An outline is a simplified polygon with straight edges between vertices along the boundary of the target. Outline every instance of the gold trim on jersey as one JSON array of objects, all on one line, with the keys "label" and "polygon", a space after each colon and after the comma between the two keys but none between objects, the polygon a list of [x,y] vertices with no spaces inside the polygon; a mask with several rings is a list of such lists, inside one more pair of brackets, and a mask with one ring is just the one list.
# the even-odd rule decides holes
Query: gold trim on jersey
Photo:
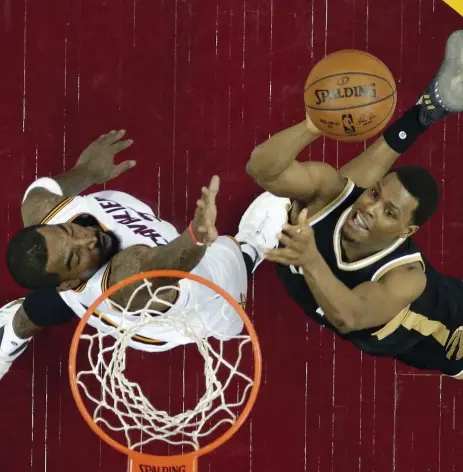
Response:
[{"label": "gold trim on jersey", "polygon": [[[111,265],[111,263],[109,263],[104,272],[101,282],[101,288],[103,294],[108,290],[109,286],[109,280]],[[151,344],[166,344],[162,341],[156,340],[142,336],[138,335],[134,335],[133,338],[141,342]],[[95,309],[94,313],[98,315],[105,322],[109,324],[114,327],[117,327],[118,325],[107,318],[99,311]],[[116,305],[108,298],[104,299],[110,306],[113,309],[120,312],[120,308]]]},{"label": "gold trim on jersey", "polygon": [[235,238],[235,237],[228,235],[226,235],[224,236],[230,239],[241,249],[241,245],[240,244]]},{"label": "gold trim on jersey", "polygon": [[[340,194],[333,200],[327,205],[318,211],[313,215],[307,219],[308,226],[312,226],[322,220],[327,216],[346,200],[347,197],[351,194],[355,187],[355,183],[349,179],[347,179],[346,185]],[[296,202],[298,202],[295,199],[290,206],[288,210],[288,219],[291,225],[293,224],[292,217],[292,211]],[[302,276],[302,272],[300,268],[290,264],[290,268],[293,273],[300,273]]]},{"label": "gold trim on jersey", "polygon": [[102,277],[101,284],[101,288],[103,294],[109,287],[108,288],[109,275],[110,271],[111,263],[109,262]]},{"label": "gold trim on jersey", "polygon": [[[109,281],[111,266],[111,262],[109,262],[107,267],[102,277],[101,283],[101,287],[102,293],[105,293],[109,288]],[[122,312],[121,308],[114,302],[109,299],[111,298],[106,298],[105,300],[110,306],[110,307],[116,311]],[[173,305],[177,302],[180,295],[179,291],[178,290],[175,299],[170,303]]]},{"label": "gold trim on jersey", "polygon": [[435,320],[431,320],[427,317],[421,314],[414,312],[409,309],[410,305],[405,308],[389,322],[380,329],[372,334],[372,336],[376,336],[378,340],[382,340],[393,333],[401,326],[410,331],[413,330],[418,332],[424,336],[431,336],[444,347],[450,334],[449,330],[442,322]]},{"label": "gold trim on jersey", "polygon": [[[424,336],[431,336],[440,344],[445,347],[447,359],[461,360],[463,357],[463,326],[456,329],[450,338],[450,330],[441,322],[436,320],[432,320],[421,314],[411,311],[409,305],[388,323],[379,330],[372,334],[372,336],[377,336],[378,340],[381,340],[393,333],[401,326],[409,330],[413,330],[417,331]],[[411,255],[402,257],[390,262],[377,271],[372,277],[372,281],[376,282],[388,272],[397,267],[414,262],[420,262],[425,272],[425,266],[420,254],[416,253]],[[461,378],[463,380],[463,371]]]},{"label": "gold trim on jersey", "polygon": [[308,218],[307,222],[311,226],[315,224],[323,219],[327,216],[342,203],[351,194],[355,187],[355,184],[349,179],[347,179],[346,185],[340,194],[333,200],[327,205]]},{"label": "gold trim on jersey", "polygon": [[74,197],[69,197],[63,200],[58,204],[49,212],[47,214],[41,221],[40,224],[46,224],[64,208],[74,200]]},{"label": "gold trim on jersey", "polygon": [[[109,262],[102,277],[101,283],[101,287],[102,293],[105,293],[109,288],[109,279],[111,267],[111,262]],[[110,305],[110,307],[116,311],[122,312],[121,311],[121,309],[108,298],[106,298],[106,302]]]},{"label": "gold trim on jersey", "polygon": [[341,235],[341,230],[352,208],[352,206],[345,210],[337,222],[333,235],[333,242],[334,250],[338,267],[339,268],[346,271],[352,271],[364,268],[378,261],[398,248],[408,238],[400,238],[388,247],[372,255],[358,261],[350,262],[346,262],[342,260]]},{"label": "gold trim on jersey", "polygon": [[423,272],[425,272],[425,265],[423,261],[420,253],[413,253],[415,254],[406,255],[393,260],[383,266],[378,270],[376,272],[371,279],[372,282],[377,282],[381,278],[388,272],[398,267],[416,262],[419,262],[422,266]]},{"label": "gold trim on jersey", "polygon": [[[131,339],[135,339],[140,342],[147,344],[167,344],[163,341],[157,340],[138,335],[134,335]],[[97,316],[106,323],[111,326],[117,328],[119,325],[115,323],[102,314],[99,310],[94,310],[94,314]],[[125,330],[121,330],[121,332],[125,332]]]},{"label": "gold trim on jersey", "polygon": [[84,282],[82,283],[74,289],[71,289],[72,291],[79,292],[79,293],[84,291],[86,287],[87,283],[88,282]]},{"label": "gold trim on jersey", "polygon": [[453,334],[448,342],[446,347],[447,353],[446,358],[450,359],[453,357],[458,347],[458,350],[455,357],[456,360],[461,360],[463,357],[463,325],[455,330]]}]

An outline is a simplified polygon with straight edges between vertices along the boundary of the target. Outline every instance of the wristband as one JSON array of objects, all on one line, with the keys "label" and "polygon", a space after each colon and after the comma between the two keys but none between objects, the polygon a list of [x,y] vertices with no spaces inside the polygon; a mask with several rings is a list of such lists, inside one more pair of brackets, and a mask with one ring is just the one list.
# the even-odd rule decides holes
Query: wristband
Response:
[{"label": "wristband", "polygon": [[191,221],[188,227],[188,230],[191,238],[194,243],[199,246],[204,246],[204,244],[199,241],[194,233],[192,225],[193,223],[193,221]]}]

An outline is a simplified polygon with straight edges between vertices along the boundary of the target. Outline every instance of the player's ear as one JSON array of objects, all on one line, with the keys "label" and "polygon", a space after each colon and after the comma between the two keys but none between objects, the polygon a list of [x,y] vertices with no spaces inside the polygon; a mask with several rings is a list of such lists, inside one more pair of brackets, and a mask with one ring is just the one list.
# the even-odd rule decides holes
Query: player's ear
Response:
[{"label": "player's ear", "polygon": [[415,225],[409,225],[404,231],[402,234],[402,237],[406,238],[411,236],[417,232],[419,228],[419,226]]},{"label": "player's ear", "polygon": [[57,288],[57,289],[59,292],[63,291],[72,290],[78,287],[81,283],[81,281],[77,279],[73,280],[71,280],[63,281]]}]

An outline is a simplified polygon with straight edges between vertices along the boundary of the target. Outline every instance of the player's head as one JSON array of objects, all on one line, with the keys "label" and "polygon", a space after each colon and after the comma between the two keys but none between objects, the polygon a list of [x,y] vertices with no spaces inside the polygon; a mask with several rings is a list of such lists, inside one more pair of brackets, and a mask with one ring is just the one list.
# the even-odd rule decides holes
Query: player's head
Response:
[{"label": "player's head", "polygon": [[374,186],[363,193],[354,204],[343,227],[343,236],[349,240],[357,242],[366,242],[376,245],[386,244],[400,237],[408,237],[415,233],[421,225],[427,221],[434,213],[439,203],[439,189],[437,183],[431,174],[424,168],[417,166],[404,166],[392,170]]},{"label": "player's head", "polygon": [[87,227],[71,223],[55,225],[37,225],[24,228],[14,235],[7,248],[7,265],[12,276],[18,284],[28,289],[39,289],[49,287],[57,287],[61,290],[66,290],[74,288],[88,279],[119,250],[119,239],[112,233],[103,231],[97,227]]}]

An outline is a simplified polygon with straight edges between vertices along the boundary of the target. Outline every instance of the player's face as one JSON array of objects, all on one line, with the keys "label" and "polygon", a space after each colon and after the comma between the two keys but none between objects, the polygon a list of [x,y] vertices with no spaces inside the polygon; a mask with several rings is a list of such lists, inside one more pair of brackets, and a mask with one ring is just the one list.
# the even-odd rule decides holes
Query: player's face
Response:
[{"label": "player's face", "polygon": [[119,251],[119,241],[113,233],[103,231],[97,227],[85,227],[71,223],[47,226],[39,229],[46,241],[48,252],[47,272],[59,274],[62,281],[84,281],[89,279],[99,268],[113,257]]},{"label": "player's face", "polygon": [[374,186],[366,191],[358,198],[346,220],[342,230],[344,238],[356,242],[367,242],[373,245],[379,245],[391,242],[399,237],[407,237],[414,233],[418,228],[413,222],[413,215],[418,203],[416,199],[403,187],[395,173],[390,173]]}]

